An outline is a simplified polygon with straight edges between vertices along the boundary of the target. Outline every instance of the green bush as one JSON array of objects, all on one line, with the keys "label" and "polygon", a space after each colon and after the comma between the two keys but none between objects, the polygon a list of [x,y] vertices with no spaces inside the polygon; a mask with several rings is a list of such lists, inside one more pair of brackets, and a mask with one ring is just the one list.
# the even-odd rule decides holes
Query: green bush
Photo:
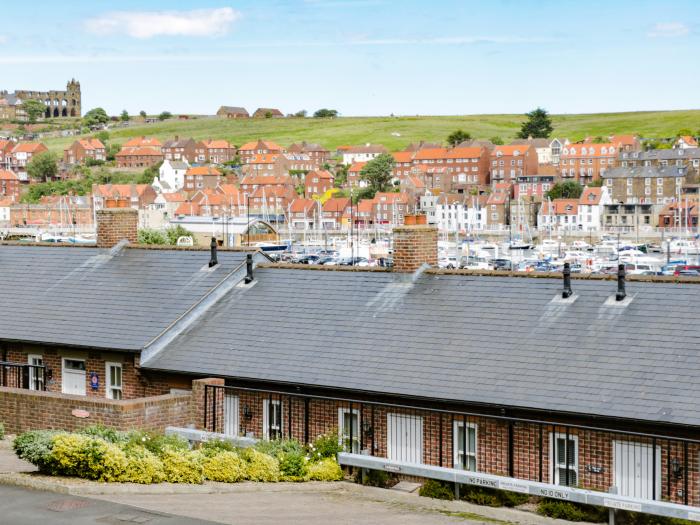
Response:
[{"label": "green bush", "polygon": [[502,491],[498,491],[501,501],[502,505],[508,507],[515,507],[523,504],[528,502],[530,498],[528,494],[526,494],[508,491]]},{"label": "green bush", "polygon": [[99,479],[102,475],[102,465],[107,449],[107,441],[80,434],[59,434],[54,436],[51,455],[53,469],[55,473],[68,476],[75,476],[90,479]]},{"label": "green bush", "polygon": [[5,428],[3,423],[1,421],[0,424],[0,440],[3,440],[5,437]]},{"label": "green bush", "polygon": [[278,457],[290,453],[303,455],[305,451],[302,444],[295,440],[284,439],[282,440],[262,440],[257,442],[254,446],[255,449],[260,452],[274,457]]},{"label": "green bush", "polygon": [[303,481],[307,474],[307,459],[302,451],[293,451],[281,454],[278,457],[281,480],[286,481]]},{"label": "green bush", "polygon": [[307,470],[306,479],[317,481],[336,481],[344,479],[343,472],[339,464],[333,458],[326,458],[316,462],[307,464]]},{"label": "green bush", "polygon": [[232,451],[223,451],[211,457],[205,457],[203,464],[203,473],[205,478],[214,481],[232,483],[238,482],[243,479],[246,473],[246,463],[241,459],[239,455]]},{"label": "green bush", "polygon": [[474,486],[470,486],[462,486],[460,492],[460,498],[475,504],[494,507],[499,507],[503,506],[500,496],[496,490],[483,487]]},{"label": "green bush", "polygon": [[425,482],[419,490],[419,495],[421,496],[444,500],[454,500],[454,493],[452,488],[445,482],[430,479]]},{"label": "green bush", "polygon": [[128,445],[132,446],[135,445],[142,446],[154,454],[160,457],[166,449],[171,449],[185,452],[190,450],[188,441],[175,435],[166,435],[139,431],[139,432],[130,432]]},{"label": "green bush", "polygon": [[160,454],[166,481],[173,483],[181,483],[202,484],[203,478],[202,455],[196,452],[165,446]]},{"label": "green bush", "polygon": [[339,441],[337,431],[331,431],[318,437],[309,447],[308,453],[312,461],[315,461],[326,458],[336,458],[338,453],[342,451],[342,447]]},{"label": "green bush", "polygon": [[115,443],[119,444],[128,442],[130,438],[130,434],[126,432],[123,432],[98,424],[96,425],[88,426],[78,431],[78,433],[92,437],[99,438],[110,443]]},{"label": "green bush", "polygon": [[277,459],[266,454],[264,454],[253,448],[248,448],[241,453],[241,457],[246,461],[246,471],[245,478],[251,481],[274,482],[278,481],[280,476],[279,463]]},{"label": "green bush", "polygon": [[538,505],[537,512],[542,515],[554,518],[563,519],[570,521],[584,521],[596,523],[608,520],[608,511],[601,507],[550,499],[543,499]]},{"label": "green bush", "polygon": [[143,447],[139,446],[131,446],[125,449],[127,461],[121,481],[144,484],[159,483],[165,480],[165,473],[163,464],[157,456]]},{"label": "green bush", "polygon": [[13,443],[13,449],[18,457],[35,465],[41,472],[50,473],[53,471],[52,458],[53,438],[60,432],[48,430],[36,430],[23,433],[16,437]]},{"label": "green bush", "polygon": [[619,510],[615,512],[615,523],[621,525],[693,525],[697,523],[689,520],[685,520],[678,518],[673,518],[640,513]]},{"label": "green bush", "polygon": [[200,450],[205,457],[213,457],[223,452],[235,452],[238,450],[236,446],[229,441],[216,439],[211,441],[203,442],[201,445]]}]

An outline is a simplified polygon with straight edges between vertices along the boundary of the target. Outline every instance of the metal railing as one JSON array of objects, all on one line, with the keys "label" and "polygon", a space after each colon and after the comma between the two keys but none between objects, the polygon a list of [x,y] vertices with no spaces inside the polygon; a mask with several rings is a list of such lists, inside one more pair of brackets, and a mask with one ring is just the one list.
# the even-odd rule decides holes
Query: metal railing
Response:
[{"label": "metal railing", "polygon": [[239,387],[207,385],[205,389],[203,426],[206,431],[228,435],[260,439],[295,439],[307,444],[327,432],[336,432],[345,452],[381,458],[398,463],[435,466],[606,493],[614,487],[619,495],[650,501],[662,501],[695,506],[700,505],[700,441],[671,435],[634,432],[630,431],[433,408]]},{"label": "metal railing", "polygon": [[11,362],[0,361],[0,387],[8,387],[42,391],[46,390],[47,371],[45,366]]}]

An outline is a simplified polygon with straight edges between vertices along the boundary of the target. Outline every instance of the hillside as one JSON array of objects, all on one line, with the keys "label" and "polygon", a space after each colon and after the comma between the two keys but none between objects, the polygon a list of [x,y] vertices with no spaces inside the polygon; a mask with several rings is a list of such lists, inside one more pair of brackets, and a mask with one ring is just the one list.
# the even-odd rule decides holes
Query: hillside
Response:
[{"label": "hillside", "polygon": [[[524,116],[496,115],[389,117],[344,117],[330,120],[320,119],[265,119],[231,120],[203,117],[181,120],[174,119],[151,124],[135,123],[128,127],[110,130],[111,141],[122,142],[129,138],[142,135],[155,136],[163,141],[176,135],[198,139],[225,138],[237,145],[259,138],[267,138],[286,145],[296,141],[318,142],[331,149],[344,144],[381,143],[391,150],[403,149],[408,143],[421,140],[443,142],[449,133],[457,129],[468,131],[475,138],[487,139],[498,135],[506,141],[514,138]],[[575,140],[588,136],[605,136],[611,134],[637,133],[644,137],[672,137],[682,128],[697,130],[700,126],[700,110],[558,115],[552,115],[555,128],[553,136]],[[59,152],[75,139],[71,137],[44,139],[50,149]]]}]

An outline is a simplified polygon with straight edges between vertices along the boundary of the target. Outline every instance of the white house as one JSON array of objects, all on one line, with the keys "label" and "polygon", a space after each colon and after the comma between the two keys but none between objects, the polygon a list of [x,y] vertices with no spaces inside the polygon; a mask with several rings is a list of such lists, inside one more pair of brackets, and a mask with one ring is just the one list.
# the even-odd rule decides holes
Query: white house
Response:
[{"label": "white house", "polygon": [[585,231],[596,231],[601,229],[604,206],[612,203],[609,191],[607,187],[585,187],[579,200],[578,213],[578,229]]},{"label": "white house", "polygon": [[10,208],[14,203],[14,199],[10,197],[6,197],[4,198],[0,198],[0,226],[6,225],[5,226],[9,225],[10,221]]},{"label": "white house", "polygon": [[543,230],[572,231],[579,230],[578,213],[579,203],[579,199],[556,199],[551,201],[545,201],[539,210],[537,219],[538,229]]},{"label": "white house", "polygon": [[363,146],[352,147],[343,151],[343,164],[348,165],[358,162],[366,162],[373,159],[382,154],[387,152],[386,148],[381,145],[373,145],[368,143]]},{"label": "white house", "polygon": [[426,214],[428,223],[436,225],[440,231],[453,232],[464,232],[485,229],[487,221],[486,210],[481,207],[477,197],[460,194],[445,194],[436,196],[428,192],[419,199],[419,210]]},{"label": "white house", "polygon": [[692,136],[680,136],[674,145],[675,148],[683,149],[694,148],[698,148],[698,141]]},{"label": "white house", "polygon": [[159,176],[155,178],[152,185],[157,193],[171,193],[179,191],[184,187],[184,178],[186,172],[190,167],[187,161],[173,160],[165,160],[159,169]]},{"label": "white house", "polygon": [[511,142],[512,145],[530,145],[535,149],[538,160],[538,164],[549,164],[553,163],[552,146],[554,142],[544,138],[529,138],[527,139],[517,139]]}]

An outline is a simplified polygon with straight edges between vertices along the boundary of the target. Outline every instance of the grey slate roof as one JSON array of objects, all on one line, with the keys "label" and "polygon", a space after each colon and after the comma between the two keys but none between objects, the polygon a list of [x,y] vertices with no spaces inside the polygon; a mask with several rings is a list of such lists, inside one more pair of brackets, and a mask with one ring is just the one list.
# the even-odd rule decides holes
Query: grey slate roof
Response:
[{"label": "grey slate roof", "polygon": [[245,252],[219,252],[219,264],[214,271],[207,271],[209,251],[159,250],[127,248],[111,257],[105,249],[77,247],[53,247],[0,245],[0,340],[7,340],[128,350],[139,350],[158,335],[236,267],[244,262]]},{"label": "grey slate roof", "polygon": [[633,299],[627,307],[604,305],[617,286],[614,281],[572,281],[577,298],[571,305],[552,302],[560,294],[561,282],[555,279],[424,274],[412,285],[405,275],[371,272],[336,272],[268,268],[256,270],[257,284],[247,289],[237,288],[207,312],[205,317],[141,365],[147,368],[394,394],[696,425],[700,425],[700,327],[688,318],[700,308],[700,285],[629,282],[626,289]]},{"label": "grey slate roof", "polygon": [[601,178],[645,178],[668,177],[684,177],[687,173],[687,168],[683,167],[671,166],[662,167],[654,166],[643,166],[639,167],[617,167],[608,169],[601,173]]},{"label": "grey slate roof", "polygon": [[672,149],[659,149],[635,152],[623,152],[619,155],[620,160],[657,160],[696,159],[700,158],[700,148],[676,148]]}]

